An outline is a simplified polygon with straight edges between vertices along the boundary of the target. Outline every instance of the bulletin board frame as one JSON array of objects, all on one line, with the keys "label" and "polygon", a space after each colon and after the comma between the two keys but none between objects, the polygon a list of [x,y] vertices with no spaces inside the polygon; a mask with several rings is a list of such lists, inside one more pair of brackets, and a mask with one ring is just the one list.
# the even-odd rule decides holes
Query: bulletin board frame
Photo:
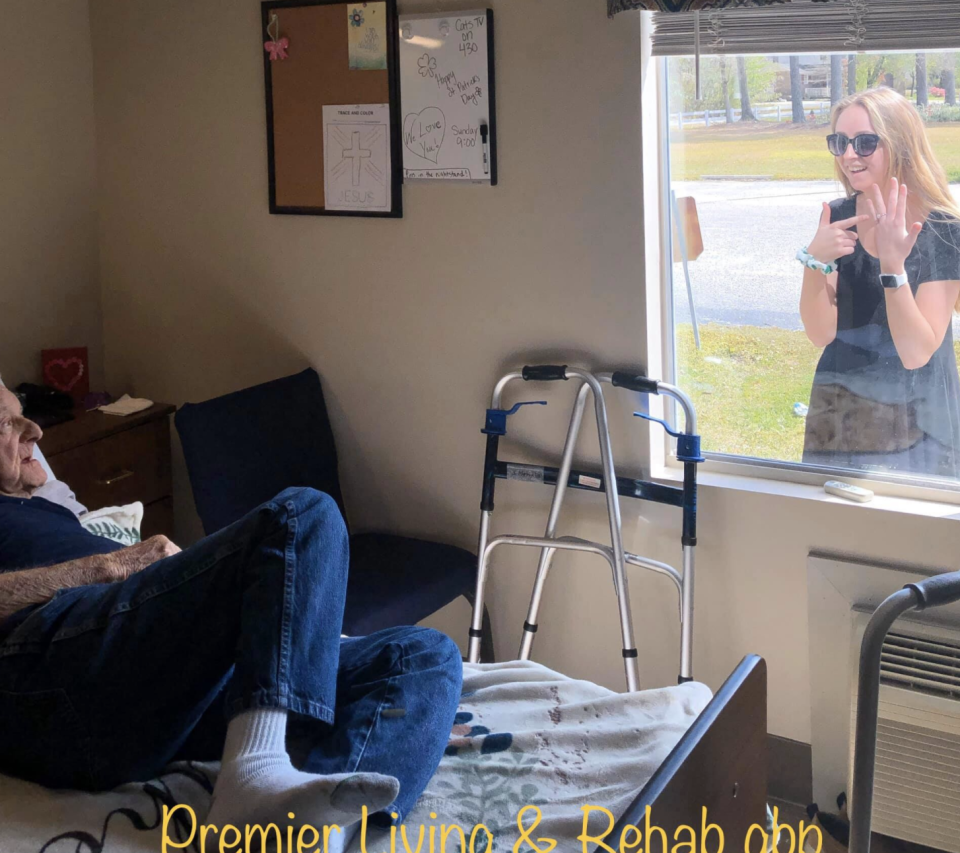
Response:
[{"label": "bulletin board frame", "polygon": [[[275,88],[277,81],[292,65],[275,75],[274,66],[291,60],[272,60],[265,49],[263,58],[264,68],[269,194],[269,210],[272,214],[389,218],[401,218],[403,214],[402,196],[403,178],[402,127],[399,56],[399,32],[397,0],[382,0],[386,8],[386,99],[382,101],[389,104],[390,209],[385,211],[355,210],[327,210],[322,195],[323,155],[322,144],[316,148],[316,163],[309,163],[310,168],[316,168],[321,178],[319,203],[291,203],[284,200],[290,194],[282,184],[284,171],[283,164],[278,168],[278,149],[286,150],[285,140],[278,140],[277,133],[316,133],[316,127],[322,128],[322,106],[354,104],[353,90],[345,83],[343,97],[314,105],[318,115],[311,115],[309,123],[299,124],[291,130],[278,130],[278,107]],[[304,47],[302,41],[298,44],[297,33],[283,31],[283,11],[307,9],[313,7],[343,7],[342,32],[332,31],[330,38],[347,40],[347,7],[351,5],[350,0],[265,0],[261,4],[261,15],[263,40],[268,40],[267,31],[274,12],[281,16],[281,35],[290,37],[290,56]],[[371,75],[383,72],[371,71],[353,71],[344,67],[345,78],[352,74]]]}]

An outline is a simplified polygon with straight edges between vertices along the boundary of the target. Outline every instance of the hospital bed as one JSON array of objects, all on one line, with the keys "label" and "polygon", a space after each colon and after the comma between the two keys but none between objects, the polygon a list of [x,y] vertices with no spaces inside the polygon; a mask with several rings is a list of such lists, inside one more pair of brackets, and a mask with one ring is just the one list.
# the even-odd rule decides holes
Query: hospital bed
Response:
[{"label": "hospital bed", "polygon": [[[677,826],[691,826],[700,838],[704,807],[709,822],[723,828],[727,848],[740,850],[751,826],[766,826],[766,667],[759,657],[747,657],[715,694],[696,682],[660,689],[621,694],[585,681],[568,678],[531,661],[465,665],[464,696],[440,767],[405,823],[412,850],[416,850],[419,826],[437,826],[437,853],[441,826],[460,825],[469,839],[473,826],[483,823],[494,837],[493,852],[510,851],[520,836],[516,815],[528,805],[539,809],[543,819],[530,836],[557,840],[557,853],[582,851],[583,806],[604,807],[590,811],[587,836],[601,839],[615,817],[618,823],[603,840],[616,851],[624,825],[642,826],[649,805],[652,823],[664,829],[673,846]],[[201,822],[207,811],[217,765],[178,764],[152,782],[127,785],[111,793],[56,792],[0,775],[0,850],[7,853],[158,853],[162,847],[161,807],[187,804]],[[168,838],[182,844],[189,838],[190,814],[182,808],[168,828]],[[386,853],[389,839],[370,831],[366,840],[367,853]],[[446,852],[459,851],[458,835],[450,835]],[[717,836],[709,835],[704,850],[716,850]],[[475,841],[478,853],[486,850],[482,834]],[[529,827],[534,813],[527,811],[525,825]],[[602,849],[588,840],[586,850]],[[420,853],[431,853],[426,840]],[[359,839],[349,849],[359,851]]]},{"label": "hospital bed", "polygon": [[[465,664],[463,695],[444,759],[405,824],[415,851],[418,827],[460,826],[468,839],[473,829],[482,823],[493,837],[493,851],[478,837],[473,853],[512,851],[521,831],[517,815],[523,810],[529,828],[535,808],[541,821],[530,836],[557,840],[557,852],[600,849],[600,840],[616,850],[625,826],[643,827],[649,809],[651,822],[665,831],[672,847],[678,827],[689,825],[698,835],[698,850],[716,850],[716,834],[699,846],[704,821],[722,827],[728,849],[742,849],[751,826],[766,827],[766,668],[763,659],[750,655],[738,665],[716,693],[690,678],[690,637],[692,636],[692,549],[696,542],[696,478],[693,469],[700,456],[692,406],[687,406],[686,489],[676,490],[615,477],[607,435],[603,455],[611,465],[596,480],[616,484],[622,496],[659,500],[683,510],[684,576],[677,575],[685,626],[679,685],[652,690],[639,690],[628,666],[628,692],[622,694],[584,680],[570,678],[529,660],[529,636],[518,661]],[[167,838],[183,845],[190,837],[192,815],[201,823],[206,814],[218,766],[193,763],[173,765],[160,779],[129,785],[110,793],[56,792],[0,775],[0,853],[151,853],[162,849],[162,808],[181,804]],[[546,473],[561,485],[554,500],[558,512],[566,482],[581,483],[571,470],[572,450],[588,392],[592,390],[600,419],[605,420],[600,383],[651,393],[677,392],[636,374],[605,374],[579,392],[561,470]],[[564,368],[529,368],[511,378],[559,381],[575,373]],[[499,474],[488,431],[488,471],[485,490]],[[367,837],[367,853],[389,850],[389,839]],[[479,606],[470,633],[471,652],[478,653]],[[625,591],[624,558],[613,565],[617,586]],[[424,845],[420,853],[452,853],[459,849],[455,834],[445,851]],[[560,547],[553,526],[542,545]],[[507,414],[498,408],[498,394],[489,413]],[[348,852],[360,850],[359,838]],[[619,536],[619,518],[611,528]]]}]

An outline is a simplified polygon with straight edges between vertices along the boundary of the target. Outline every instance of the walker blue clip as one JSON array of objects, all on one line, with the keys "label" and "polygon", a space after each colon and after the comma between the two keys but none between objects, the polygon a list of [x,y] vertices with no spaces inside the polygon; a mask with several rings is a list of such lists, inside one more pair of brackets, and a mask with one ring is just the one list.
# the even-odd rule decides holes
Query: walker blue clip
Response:
[{"label": "walker blue clip", "polygon": [[510,416],[516,414],[522,406],[533,405],[547,405],[547,401],[532,401],[517,403],[511,410],[495,409],[488,409],[486,413],[486,423],[485,428],[480,431],[484,434],[501,436],[506,435],[506,419]]},{"label": "walker blue clip", "polygon": [[677,459],[682,462],[699,463],[706,462],[705,457],[702,457],[700,447],[702,438],[698,435],[681,434],[677,438]]},{"label": "walker blue clip", "polygon": [[668,434],[677,439],[677,457],[678,461],[694,463],[700,463],[706,461],[701,454],[700,447],[701,439],[699,435],[691,435],[675,431],[663,420],[644,413],[635,412],[634,416],[659,424],[663,427]]}]

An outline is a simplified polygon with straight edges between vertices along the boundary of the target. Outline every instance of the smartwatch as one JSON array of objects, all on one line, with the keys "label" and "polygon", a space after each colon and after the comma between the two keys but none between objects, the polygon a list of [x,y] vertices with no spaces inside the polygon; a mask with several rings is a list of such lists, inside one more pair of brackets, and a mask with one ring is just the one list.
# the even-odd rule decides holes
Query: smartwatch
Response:
[{"label": "smartwatch", "polygon": [[882,274],[880,276],[880,281],[884,289],[896,290],[905,285],[908,284],[908,277],[906,273],[900,275]]}]

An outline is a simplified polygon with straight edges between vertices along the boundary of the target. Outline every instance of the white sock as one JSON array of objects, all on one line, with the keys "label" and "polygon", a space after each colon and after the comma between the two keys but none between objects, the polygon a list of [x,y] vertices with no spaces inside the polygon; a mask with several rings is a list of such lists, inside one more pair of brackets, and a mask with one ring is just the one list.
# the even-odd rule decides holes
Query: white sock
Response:
[{"label": "white sock", "polygon": [[360,823],[358,822],[350,826],[344,826],[342,832],[338,833],[334,831],[330,833],[329,842],[324,850],[322,842],[317,846],[322,853],[343,853],[355,838],[360,829]]},{"label": "white sock", "polygon": [[[300,772],[292,766],[285,746],[287,711],[278,709],[259,709],[241,713],[228,724],[221,771],[214,788],[211,809],[205,822],[221,829],[228,824],[237,827],[243,835],[245,826],[276,824],[284,832],[286,826],[314,826],[322,836],[324,826],[335,824],[342,827],[344,839],[348,834],[348,829],[360,820],[363,806],[367,806],[369,814],[383,810],[393,802],[399,792],[399,782],[395,777],[372,773],[317,775]],[[340,836],[334,830],[330,836],[331,844]]]}]

